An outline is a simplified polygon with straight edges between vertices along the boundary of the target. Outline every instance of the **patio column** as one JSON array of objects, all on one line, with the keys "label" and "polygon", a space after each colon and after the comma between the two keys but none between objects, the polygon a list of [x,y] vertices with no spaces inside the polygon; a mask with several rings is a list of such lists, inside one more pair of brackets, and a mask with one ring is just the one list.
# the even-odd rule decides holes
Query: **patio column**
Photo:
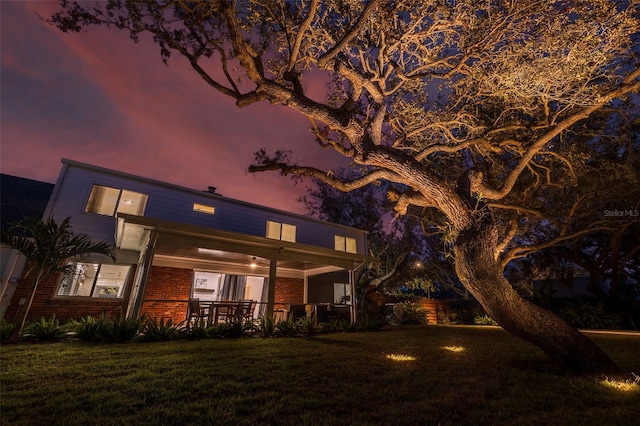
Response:
[{"label": "patio column", "polygon": [[351,295],[350,299],[351,307],[350,305],[351,320],[351,324],[354,324],[356,321],[356,317],[357,313],[356,308],[356,301],[357,303],[356,297],[355,274],[355,270],[349,270],[349,280]]},{"label": "patio column", "polygon": [[130,295],[130,299],[126,318],[138,318],[141,310],[144,295],[146,288],[147,281],[153,258],[158,235],[158,230],[152,230],[141,261],[138,265],[132,289]]},{"label": "patio column", "polygon": [[275,295],[276,274],[277,260],[270,259],[269,272],[268,282],[267,305],[265,316],[267,318],[273,318],[274,311]]}]

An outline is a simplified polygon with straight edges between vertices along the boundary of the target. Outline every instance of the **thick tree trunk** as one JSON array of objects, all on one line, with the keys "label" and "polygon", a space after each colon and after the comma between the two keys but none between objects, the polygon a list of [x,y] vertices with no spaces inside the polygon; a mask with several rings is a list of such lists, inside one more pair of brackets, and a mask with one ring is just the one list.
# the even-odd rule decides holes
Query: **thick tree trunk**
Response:
[{"label": "thick tree trunk", "polygon": [[619,369],[611,359],[589,339],[572,326],[549,311],[531,303],[519,296],[504,276],[502,271],[494,257],[497,239],[497,229],[490,220],[485,220],[459,232],[454,248],[456,271],[459,278],[484,308],[489,316],[499,323],[505,330],[532,343],[540,348],[563,369],[584,373],[619,373]]}]

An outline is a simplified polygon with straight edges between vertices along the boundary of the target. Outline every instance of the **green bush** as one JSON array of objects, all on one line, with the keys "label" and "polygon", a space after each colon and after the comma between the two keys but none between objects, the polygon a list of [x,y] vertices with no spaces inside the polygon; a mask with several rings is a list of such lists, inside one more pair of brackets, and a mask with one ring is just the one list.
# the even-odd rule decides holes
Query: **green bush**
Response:
[{"label": "green bush", "polygon": [[411,302],[404,302],[402,305],[403,313],[401,317],[399,322],[402,324],[428,324],[427,314],[427,310],[417,303]]},{"label": "green bush", "polygon": [[487,315],[486,314],[482,316],[476,316],[474,319],[474,324],[477,325],[497,326],[499,324]]},{"label": "green bush", "polygon": [[124,343],[129,342],[138,336],[142,326],[142,322],[140,319],[132,318],[127,318],[122,315],[117,319],[104,319],[104,325],[101,330],[101,337],[103,341],[108,342]]},{"label": "green bush", "polygon": [[275,327],[275,322],[273,318],[269,317],[264,317],[260,317],[257,327],[258,334],[262,337],[270,337],[275,335],[276,328]]},{"label": "green bush", "polygon": [[105,325],[105,320],[104,316],[100,318],[96,318],[92,316],[86,316],[77,321],[72,321],[72,325],[74,329],[76,337],[84,341],[101,341],[102,337],[103,329]]},{"label": "green bush", "polygon": [[71,323],[61,324],[54,314],[49,318],[42,317],[38,322],[30,322],[25,325],[22,336],[28,339],[33,339],[41,341],[57,339],[68,335],[71,330]]},{"label": "green bush", "polygon": [[291,317],[286,320],[277,322],[275,326],[276,335],[284,337],[292,337],[298,334],[298,327],[296,323]]},{"label": "green bush", "polygon": [[619,315],[609,313],[601,302],[596,302],[579,300],[565,301],[565,306],[558,312],[561,317],[576,327],[596,329],[609,329],[618,328],[624,319]]},{"label": "green bush", "polygon": [[373,314],[366,312],[359,312],[355,324],[355,328],[360,331],[377,331],[381,329],[385,324],[385,320],[382,316],[377,314]]},{"label": "green bush", "polygon": [[254,327],[252,321],[247,321],[241,318],[232,318],[229,322],[216,324],[211,326],[206,330],[209,337],[222,338],[239,338],[254,331]]},{"label": "green bush", "polygon": [[0,323],[0,340],[1,342],[5,342],[10,338],[14,331],[17,325],[13,322],[9,322],[3,319]]},{"label": "green bush", "polygon": [[208,331],[209,327],[207,326],[205,321],[201,321],[194,324],[189,324],[188,327],[181,332],[182,337],[191,340],[200,340],[209,337]]},{"label": "green bush", "polygon": [[183,329],[181,324],[175,325],[172,319],[165,320],[163,319],[158,320],[155,318],[144,317],[142,322],[141,333],[139,337],[143,340],[148,341],[164,341],[175,340],[179,338]]},{"label": "green bush", "polygon": [[311,336],[316,335],[318,331],[316,325],[315,327],[314,321],[310,318],[304,317],[300,317],[296,322],[297,330],[302,334],[306,336]]},{"label": "green bush", "polygon": [[444,324],[474,324],[475,317],[487,315],[486,313],[480,304],[474,300],[453,300],[449,302],[448,309],[442,311],[438,317],[439,321]]}]

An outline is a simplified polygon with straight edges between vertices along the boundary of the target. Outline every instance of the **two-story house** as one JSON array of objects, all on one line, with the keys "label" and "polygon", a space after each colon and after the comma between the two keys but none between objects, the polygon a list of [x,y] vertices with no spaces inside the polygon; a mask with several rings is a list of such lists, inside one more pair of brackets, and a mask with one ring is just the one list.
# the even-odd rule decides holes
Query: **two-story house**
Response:
[{"label": "two-story house", "polygon": [[[354,318],[354,283],[359,270],[367,259],[367,232],[361,230],[229,198],[215,193],[215,189],[201,191],[74,161],[62,159],[63,167],[43,216],[61,220],[69,215],[74,232],[88,234],[92,239],[108,241],[114,245],[117,257],[116,263],[100,255],[84,261],[72,260],[76,273],[72,276],[55,278],[42,283],[38,288],[29,317],[38,318],[55,314],[61,319],[103,314],[114,315],[121,313],[131,317],[146,315],[157,318],[172,318],[178,322],[184,320],[190,298],[204,301],[252,299],[258,302],[254,316],[268,315],[290,304],[307,304],[330,303],[349,308]],[[19,288],[10,304],[7,319],[11,319],[24,297]]]}]

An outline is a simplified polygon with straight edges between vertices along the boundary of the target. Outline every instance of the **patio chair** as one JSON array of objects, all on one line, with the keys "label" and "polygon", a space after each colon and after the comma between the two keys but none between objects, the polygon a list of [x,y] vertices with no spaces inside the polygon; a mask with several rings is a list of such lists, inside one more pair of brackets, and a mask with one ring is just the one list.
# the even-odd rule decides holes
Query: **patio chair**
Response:
[{"label": "patio chair", "polygon": [[188,302],[187,316],[186,321],[187,326],[190,326],[194,323],[198,324],[199,323],[207,320],[209,316],[209,307],[205,306],[200,303],[199,299],[190,299]]},{"label": "patio chair", "polygon": [[228,322],[230,320],[239,316],[240,308],[240,302],[234,301],[222,301],[214,303],[215,310],[214,319],[214,323],[218,323],[219,321]]},{"label": "patio chair", "polygon": [[289,308],[289,310],[288,317],[294,321],[296,321],[300,318],[306,318],[307,314],[306,313],[306,305],[302,304],[291,304]]},{"label": "patio chair", "polygon": [[257,303],[255,300],[240,300],[239,315],[245,320],[253,320],[254,311]]}]

